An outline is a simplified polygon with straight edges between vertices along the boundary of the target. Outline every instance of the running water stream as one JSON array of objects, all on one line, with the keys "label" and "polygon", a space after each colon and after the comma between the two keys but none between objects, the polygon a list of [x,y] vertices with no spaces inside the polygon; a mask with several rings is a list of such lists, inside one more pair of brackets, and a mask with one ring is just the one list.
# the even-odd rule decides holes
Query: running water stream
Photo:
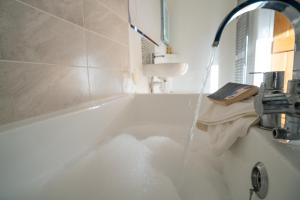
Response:
[{"label": "running water stream", "polygon": [[183,169],[185,169],[187,162],[188,154],[191,144],[191,143],[193,140],[194,135],[196,127],[196,124],[198,119],[201,106],[204,95],[204,91],[206,87],[209,75],[210,75],[211,68],[214,62],[216,53],[217,51],[217,47],[212,47],[209,58],[209,61],[205,70],[204,77],[200,89],[200,93],[198,97],[195,111],[193,120],[189,133],[187,142],[184,148],[184,154],[183,161],[184,161],[183,165]]}]

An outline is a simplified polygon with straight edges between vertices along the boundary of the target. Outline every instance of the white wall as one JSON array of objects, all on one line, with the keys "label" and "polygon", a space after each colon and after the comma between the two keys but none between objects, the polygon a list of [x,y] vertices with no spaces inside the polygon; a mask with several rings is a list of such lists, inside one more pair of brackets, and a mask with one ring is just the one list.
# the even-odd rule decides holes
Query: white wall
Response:
[{"label": "white wall", "polygon": [[[236,0],[170,0],[170,37],[171,45],[174,49],[175,53],[179,54],[189,65],[189,70],[186,75],[174,79],[172,91],[177,92],[199,92],[200,85],[203,78],[203,73],[208,61],[212,42],[217,29],[222,20],[229,11],[234,8],[236,4]],[[226,30],[222,38],[220,49],[216,64],[220,65],[219,74],[219,86],[233,79],[234,58],[235,40],[235,25],[231,24]]]}]

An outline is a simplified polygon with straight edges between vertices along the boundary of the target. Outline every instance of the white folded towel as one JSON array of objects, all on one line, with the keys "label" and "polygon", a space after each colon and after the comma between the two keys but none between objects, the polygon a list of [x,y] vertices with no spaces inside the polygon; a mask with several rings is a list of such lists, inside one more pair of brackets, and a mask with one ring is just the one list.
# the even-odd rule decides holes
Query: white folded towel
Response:
[{"label": "white folded towel", "polygon": [[202,130],[208,132],[209,136],[210,145],[211,149],[215,155],[220,155],[230,148],[235,141],[240,137],[246,136],[250,127],[258,122],[258,116],[255,111],[253,101],[254,98],[252,98],[226,106],[220,105],[213,102],[206,97],[204,97],[201,103],[201,107],[197,123],[197,127]]}]

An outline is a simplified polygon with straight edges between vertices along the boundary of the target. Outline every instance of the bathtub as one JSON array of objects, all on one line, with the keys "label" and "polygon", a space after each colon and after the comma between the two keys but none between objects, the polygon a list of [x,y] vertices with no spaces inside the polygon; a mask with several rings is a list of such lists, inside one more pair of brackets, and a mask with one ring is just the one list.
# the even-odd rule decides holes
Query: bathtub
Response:
[{"label": "bathtub", "polygon": [[[85,171],[86,162],[96,162],[95,149],[101,148],[112,141],[117,142],[115,138],[125,138],[138,146],[137,141],[144,141],[151,136],[155,139],[170,138],[173,143],[179,144],[180,148],[185,146],[189,137],[189,132],[194,114],[197,95],[189,94],[178,94],[162,95],[125,95],[91,103],[67,110],[1,127],[0,131],[0,199],[41,199],[37,196],[46,191],[49,184],[55,185],[55,179],[62,177],[80,165],[80,171]],[[251,186],[251,169],[258,162],[262,162],[266,166],[269,182],[268,193],[265,199],[274,200],[280,200],[284,199],[295,200],[300,199],[300,144],[296,142],[292,144],[283,144],[273,140],[270,132],[253,127],[247,136],[239,140],[225,153],[220,157],[214,157],[210,152],[208,146],[208,135],[195,131],[193,140],[189,147],[190,155],[185,156],[182,161],[184,169],[186,157],[192,162],[197,161],[196,167],[188,171],[188,175],[184,174],[179,186],[185,188],[181,199],[230,199],[235,200],[248,199]],[[96,186],[87,185],[79,179],[72,179],[73,174],[68,180],[77,180],[77,186],[83,191],[88,191],[93,187],[97,188],[108,187],[98,182]],[[207,178],[205,174],[210,167],[214,169],[208,184],[200,179]],[[89,171],[89,175],[98,175],[104,172],[99,172],[100,168],[96,167]],[[165,176],[161,176],[165,186],[154,188],[161,191],[169,183]],[[84,199],[97,199],[95,195],[89,192],[85,194]],[[148,199],[161,198],[150,195]],[[169,185],[166,190],[174,190]],[[255,194],[252,199],[259,199]],[[145,192],[150,193],[145,186]],[[110,154],[107,147],[106,154]],[[58,188],[65,187],[61,184]],[[224,183],[225,187],[219,185]],[[146,147],[145,152],[149,152]],[[178,164],[173,164],[174,168]],[[202,188],[207,188],[205,192]],[[176,199],[169,195],[171,199]]]}]

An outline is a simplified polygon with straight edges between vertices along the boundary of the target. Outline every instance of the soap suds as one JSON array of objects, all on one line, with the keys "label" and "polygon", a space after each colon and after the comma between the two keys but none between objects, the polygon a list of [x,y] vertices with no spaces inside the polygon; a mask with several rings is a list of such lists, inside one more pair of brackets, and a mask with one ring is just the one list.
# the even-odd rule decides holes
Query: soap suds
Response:
[{"label": "soap suds", "polygon": [[124,134],[115,137],[107,143],[99,147],[92,152],[75,165],[58,175],[45,186],[40,198],[51,200],[81,200],[85,199],[94,200],[98,199],[113,200],[182,200],[205,199],[220,200],[228,199],[227,190],[218,171],[211,166],[209,162],[202,160],[197,153],[193,152],[189,157],[189,165],[183,170],[183,146],[167,137],[159,136],[152,136],[142,140],[137,140],[133,135]]}]

